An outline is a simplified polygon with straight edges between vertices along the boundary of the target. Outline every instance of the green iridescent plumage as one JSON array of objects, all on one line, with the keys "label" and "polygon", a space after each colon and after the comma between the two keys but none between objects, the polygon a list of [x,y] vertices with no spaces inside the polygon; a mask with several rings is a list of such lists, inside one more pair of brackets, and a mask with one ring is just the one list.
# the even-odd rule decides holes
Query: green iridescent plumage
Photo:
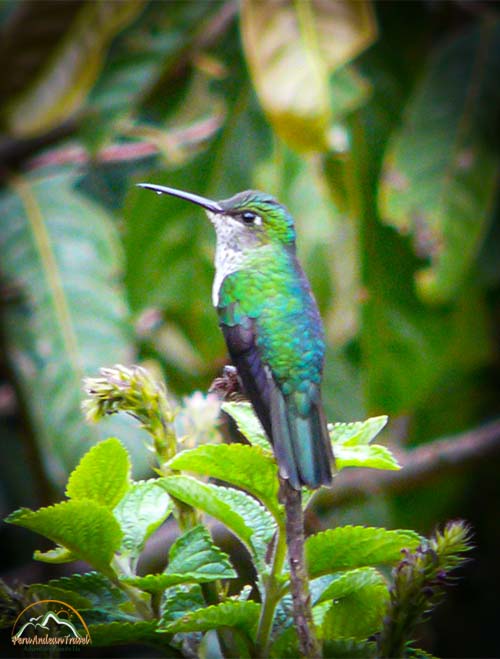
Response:
[{"label": "green iridescent plumage", "polygon": [[284,393],[307,392],[310,384],[320,385],[324,348],[323,333],[316,316],[315,309],[311,304],[310,290],[304,278],[297,275],[295,255],[270,245],[246,256],[243,269],[228,276],[222,284],[218,303],[220,323],[230,326],[241,324],[247,317],[255,320],[257,330],[256,343]]},{"label": "green iridescent plumage", "polygon": [[217,232],[216,265],[213,299],[218,312],[220,325],[230,353],[246,392],[274,448],[281,474],[295,489],[305,485],[314,488],[331,483],[332,450],[322,406],[320,390],[325,347],[321,319],[308,282],[296,257],[294,222],[288,211],[271,196],[258,191],[246,191],[226,200],[216,202],[177,190],[148,185],[151,189],[184,198],[205,208]]}]

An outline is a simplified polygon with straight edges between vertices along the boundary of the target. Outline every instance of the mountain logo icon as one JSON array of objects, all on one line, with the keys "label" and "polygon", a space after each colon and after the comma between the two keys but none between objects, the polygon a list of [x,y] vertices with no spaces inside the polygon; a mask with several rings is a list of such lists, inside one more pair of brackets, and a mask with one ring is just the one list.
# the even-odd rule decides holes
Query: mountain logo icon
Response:
[{"label": "mountain logo icon", "polygon": [[11,640],[14,645],[29,646],[69,646],[87,645],[91,643],[91,637],[87,626],[81,614],[72,606],[60,600],[50,600],[46,599],[31,604],[20,613],[13,626]]}]

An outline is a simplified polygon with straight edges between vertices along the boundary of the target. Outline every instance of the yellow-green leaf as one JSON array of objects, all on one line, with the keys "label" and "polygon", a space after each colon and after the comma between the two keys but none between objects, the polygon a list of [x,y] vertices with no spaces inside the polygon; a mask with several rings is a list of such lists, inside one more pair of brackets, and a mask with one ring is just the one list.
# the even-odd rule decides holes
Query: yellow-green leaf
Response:
[{"label": "yellow-green leaf", "polygon": [[259,0],[243,0],[241,16],[241,26],[245,53],[256,90],[264,109],[277,133],[292,146],[301,150],[327,150],[329,146],[329,134],[332,115],[332,102],[330,98],[329,75],[354,58],[375,40],[376,30],[370,3],[364,0],[325,2],[321,0],[263,2]]},{"label": "yellow-green leaf", "polygon": [[277,519],[281,514],[281,508],[278,499],[278,485],[277,466],[273,456],[257,446],[250,446],[239,444],[226,445],[225,444],[199,446],[195,449],[181,452],[168,463],[171,468],[177,470],[194,472],[225,481],[245,490],[259,499],[273,514]]},{"label": "yellow-green leaf", "polygon": [[72,499],[90,499],[112,510],[122,498],[130,484],[130,471],[131,467],[128,453],[118,439],[110,438],[91,448],[82,458],[77,466],[70,475],[66,489],[66,495]]},{"label": "yellow-green leaf", "polygon": [[416,533],[409,530],[388,530],[381,528],[354,526],[346,526],[327,530],[311,536],[307,538],[305,545],[306,564],[311,578],[338,571],[385,564],[394,564],[401,560],[403,549],[415,549],[420,543],[422,538]]},{"label": "yellow-green leaf", "polygon": [[120,547],[122,533],[118,524],[111,512],[105,507],[91,500],[69,500],[33,511],[25,508],[14,511],[5,521],[29,529],[46,537],[59,545],[68,549],[75,557],[88,563],[101,572],[107,573],[109,566],[114,554]]}]

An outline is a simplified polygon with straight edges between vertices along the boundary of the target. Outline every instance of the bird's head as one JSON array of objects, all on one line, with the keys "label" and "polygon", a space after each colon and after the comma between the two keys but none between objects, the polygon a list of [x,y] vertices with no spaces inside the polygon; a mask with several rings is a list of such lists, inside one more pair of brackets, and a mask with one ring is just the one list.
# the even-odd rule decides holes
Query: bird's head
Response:
[{"label": "bird's head", "polygon": [[257,247],[271,243],[293,246],[295,242],[295,231],[293,219],[287,209],[268,194],[263,192],[252,190],[241,192],[225,200],[215,201],[190,193],[167,187],[145,183],[138,186],[152,190],[158,194],[166,194],[184,199],[200,206],[205,209],[216,230],[218,239],[224,243],[231,243],[232,247],[241,250],[253,247]]}]

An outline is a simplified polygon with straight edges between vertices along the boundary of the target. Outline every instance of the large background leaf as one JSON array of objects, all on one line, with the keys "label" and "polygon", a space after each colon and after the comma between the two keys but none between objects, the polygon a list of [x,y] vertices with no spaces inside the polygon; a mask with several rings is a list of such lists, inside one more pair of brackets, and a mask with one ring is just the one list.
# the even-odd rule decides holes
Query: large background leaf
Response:
[{"label": "large background leaf", "polygon": [[[286,2],[263,3],[258,0],[244,0],[242,7],[242,28],[243,42],[255,86],[261,102],[277,133],[293,146],[306,150],[328,150],[333,112],[332,107],[338,99],[337,111],[343,105],[334,92],[330,98],[329,79],[330,73],[353,58],[374,40],[375,28],[369,3],[364,1],[327,3],[319,1],[290,3]],[[346,89],[346,85],[336,84],[335,89]],[[349,73],[344,71],[343,79],[347,82]]]},{"label": "large background leaf", "polygon": [[129,440],[130,447],[137,456],[139,447],[132,439],[131,422],[116,418],[95,428],[85,424],[80,408],[83,376],[95,373],[101,365],[130,361],[133,353],[127,321],[128,312],[119,276],[122,263],[120,247],[111,218],[101,208],[74,191],[75,175],[68,173],[42,178],[14,178],[9,192],[4,192],[0,202],[4,219],[0,233],[0,251],[3,278],[14,291],[14,297],[4,308],[3,318],[5,339],[9,358],[29,415],[36,430],[39,452],[48,472],[54,481],[60,483],[93,441],[114,434]]},{"label": "large background leaf", "polygon": [[384,180],[381,189],[381,212],[383,219],[397,227],[402,233],[412,233],[417,254],[430,260],[430,268],[418,273],[418,289],[423,296],[435,301],[449,301],[467,274],[485,236],[491,217],[498,183],[499,159],[488,140],[499,117],[486,108],[480,110],[479,99],[498,94],[498,77],[500,73],[500,54],[497,46],[500,33],[500,21],[477,26],[438,49],[431,59],[425,76],[407,107],[403,126],[392,138],[386,158]]}]

